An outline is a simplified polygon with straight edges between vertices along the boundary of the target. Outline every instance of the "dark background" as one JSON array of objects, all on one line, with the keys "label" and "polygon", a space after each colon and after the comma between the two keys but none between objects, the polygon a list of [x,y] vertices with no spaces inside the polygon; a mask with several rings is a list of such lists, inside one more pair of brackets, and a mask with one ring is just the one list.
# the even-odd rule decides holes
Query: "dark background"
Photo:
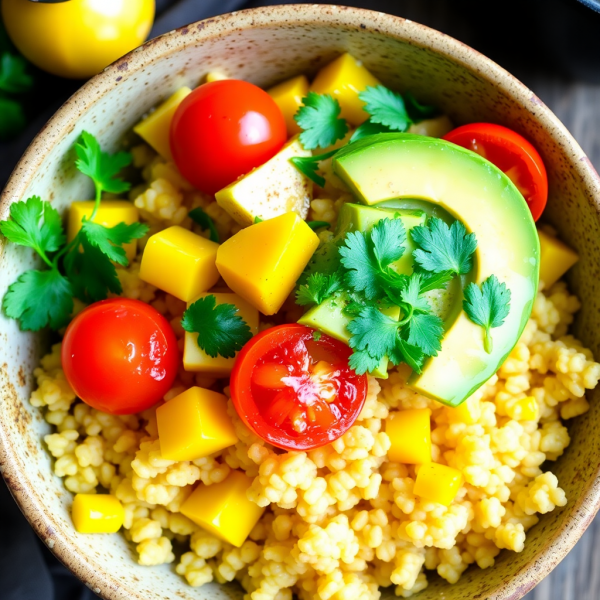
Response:
[{"label": "dark background", "polygon": [[[600,0],[505,0],[495,3],[483,0],[365,0],[357,2],[339,0],[341,3],[399,15],[440,30],[468,44],[493,59],[520,79],[541,97],[572,131],[598,169],[600,162]],[[38,540],[0,480],[0,600],[93,600],[94,594],[71,575]],[[596,554],[600,565],[600,525],[592,525],[579,544],[555,572],[527,596],[527,600],[598,600],[600,596],[600,570],[593,559]],[[4,186],[14,166],[34,136],[66,99],[80,87],[82,81],[66,81],[34,69],[35,88],[23,99],[29,124],[24,132],[14,141],[0,143],[0,189]],[[151,38],[194,21],[239,9],[275,4],[292,4],[285,1],[203,0],[157,0],[157,17]]]}]

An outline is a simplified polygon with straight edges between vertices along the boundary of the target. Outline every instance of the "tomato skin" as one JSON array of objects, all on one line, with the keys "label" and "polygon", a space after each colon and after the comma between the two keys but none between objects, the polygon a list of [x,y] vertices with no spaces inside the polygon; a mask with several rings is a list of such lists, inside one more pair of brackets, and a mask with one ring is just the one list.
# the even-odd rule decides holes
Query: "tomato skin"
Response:
[{"label": "tomato skin", "polygon": [[179,354],[176,337],[168,321],[151,306],[141,301],[123,298],[115,298],[94,303],[75,317],[66,330],[62,346],[62,363],[66,378],[75,392],[84,402],[100,411],[118,415],[135,413],[148,409],[162,399],[170,388],[177,374],[179,363]]},{"label": "tomato skin", "polygon": [[[368,380],[366,375],[358,375],[348,367],[348,360],[353,350],[341,342],[323,334],[316,341],[313,336],[315,330],[299,324],[274,326],[254,337],[241,351],[237,358],[231,377],[230,385],[232,400],[239,416],[249,428],[268,443],[287,450],[308,450],[322,446],[340,437],[352,426],[363,407],[367,395]],[[302,404],[299,398],[307,388],[298,389],[292,385],[281,390],[261,388],[253,380],[253,375],[257,370],[261,379],[260,368],[266,364],[270,370],[277,360],[288,368],[291,378],[300,381],[298,375],[308,377],[307,363],[312,360],[314,368],[326,363],[331,369],[332,379],[337,385],[338,395],[329,405],[322,399],[314,404]],[[291,410],[300,406],[306,406],[307,411],[312,409],[313,416],[305,431],[300,433],[285,425]]]},{"label": "tomato skin", "polygon": [[214,194],[254,168],[263,164],[279,151],[287,139],[287,130],[282,112],[267,92],[248,82],[239,80],[224,80],[206,83],[197,88],[182,101],[172,120],[170,135],[171,148],[175,163],[185,178],[200,190],[208,194]]},{"label": "tomato skin", "polygon": [[548,194],[548,181],[545,166],[540,155],[533,145],[521,135],[504,126],[488,123],[473,123],[456,128],[447,134],[443,139],[478,153],[498,167],[510,177],[521,192],[527,202],[535,222],[539,219],[546,205]]}]

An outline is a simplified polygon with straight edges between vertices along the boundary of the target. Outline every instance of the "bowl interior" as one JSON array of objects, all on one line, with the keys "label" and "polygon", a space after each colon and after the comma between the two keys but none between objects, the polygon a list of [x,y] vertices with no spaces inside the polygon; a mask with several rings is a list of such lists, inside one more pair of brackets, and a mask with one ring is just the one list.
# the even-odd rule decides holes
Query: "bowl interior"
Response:
[{"label": "bowl interior", "polygon": [[[584,302],[576,324],[576,333],[598,356],[600,343],[600,221],[598,211],[600,184],[589,162],[562,126],[534,95],[497,66],[464,45],[427,28],[384,14],[337,7],[302,5],[245,11],[195,24],[158,39],[121,59],[78,92],[42,131],[17,168],[2,196],[0,218],[6,218],[10,202],[37,194],[64,212],[73,200],[91,198],[90,181],[74,170],[72,156],[73,143],[84,128],[94,134],[104,146],[113,150],[142,115],[182,85],[194,86],[212,69],[265,87],[300,73],[312,73],[345,50],[356,56],[385,84],[400,91],[409,89],[422,101],[437,105],[457,123],[491,121],[504,124],[527,136],[541,152],[550,175],[550,202],[546,217],[582,258],[570,277],[572,288]],[[148,568],[137,565],[130,547],[121,535],[87,536],[75,533],[68,513],[72,497],[52,473],[51,461],[41,439],[50,428],[28,401],[33,382],[32,372],[48,340],[42,335],[25,334],[2,315],[0,321],[0,463],[13,494],[45,543],[96,592],[109,599],[211,599],[240,597],[239,587],[213,584],[197,589],[189,588],[170,566]],[[454,587],[434,577],[419,599],[517,599],[548,573],[577,540],[595,513],[598,503],[597,467],[599,452],[600,404],[593,401],[591,411],[571,424],[572,445],[553,468],[569,498],[568,506],[546,515],[530,533],[523,553],[502,553],[491,570],[470,569]],[[21,272],[36,265],[30,250],[8,246],[0,250],[0,297]]]}]

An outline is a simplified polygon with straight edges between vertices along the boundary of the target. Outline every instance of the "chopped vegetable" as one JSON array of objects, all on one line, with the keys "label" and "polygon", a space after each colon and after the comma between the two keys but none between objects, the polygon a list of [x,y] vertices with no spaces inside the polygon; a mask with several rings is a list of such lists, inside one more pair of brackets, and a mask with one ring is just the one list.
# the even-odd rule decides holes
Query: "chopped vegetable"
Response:
[{"label": "chopped vegetable", "polygon": [[299,134],[301,130],[296,122],[294,117],[298,110],[302,104],[302,99],[307,96],[309,89],[309,85],[308,80],[304,74],[298,76],[283,82],[269,89],[268,93],[274,100],[280,109],[284,117],[286,123],[288,136]]},{"label": "chopped vegetable", "polygon": [[432,502],[438,503],[448,507],[451,504],[462,485],[464,480],[462,473],[458,470],[448,466],[432,462],[427,464],[421,465],[418,469],[416,479],[414,486],[414,494]]},{"label": "chopped vegetable", "polygon": [[388,459],[393,462],[407,464],[422,464],[431,462],[431,410],[427,408],[420,409],[408,409],[391,412],[385,422],[385,430],[391,443],[388,453]]},{"label": "chopped vegetable", "polygon": [[219,234],[213,220],[201,207],[197,207],[189,212],[189,217],[203,229],[210,232],[209,238],[212,242],[219,243],[220,239]]},{"label": "chopped vegetable", "polygon": [[540,273],[539,278],[544,284],[546,290],[557,282],[579,259],[578,254],[556,237],[549,234],[541,230],[538,230],[540,245]]},{"label": "chopped vegetable", "polygon": [[300,141],[306,149],[326,148],[344,137],[348,131],[348,125],[346,121],[339,117],[341,109],[338,101],[328,95],[320,95],[310,91],[307,96],[301,100],[303,104],[299,109],[295,117],[296,122],[303,131],[300,135]]},{"label": "chopped vegetable", "polygon": [[118,531],[123,524],[125,516],[125,512],[122,504],[115,496],[107,494],[85,494],[79,493],[74,496],[72,507],[72,517],[75,528],[79,533],[89,534],[92,533],[114,533]]}]

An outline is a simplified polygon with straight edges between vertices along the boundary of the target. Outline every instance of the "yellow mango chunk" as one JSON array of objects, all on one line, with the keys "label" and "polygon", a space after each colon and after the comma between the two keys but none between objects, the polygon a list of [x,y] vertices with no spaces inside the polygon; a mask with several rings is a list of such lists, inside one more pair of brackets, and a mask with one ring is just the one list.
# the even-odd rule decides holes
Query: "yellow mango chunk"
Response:
[{"label": "yellow mango chunk", "polygon": [[368,118],[368,114],[363,110],[364,104],[357,94],[365,90],[367,86],[376,86],[382,84],[359,61],[349,54],[345,53],[320,70],[311,86],[311,90],[320,94],[329,94],[338,100],[341,108],[341,116],[353,125],[358,126]]},{"label": "yellow mango chunk", "polygon": [[225,80],[229,79],[229,77],[223,73],[218,71],[212,71],[208,73],[207,74],[205,80],[208,83]]},{"label": "yellow mango chunk", "polygon": [[123,524],[125,514],[124,509],[121,503],[116,497],[106,494],[77,494],[73,500],[72,511],[72,517],[75,528],[79,533],[113,533],[118,531]]},{"label": "yellow mango chunk", "polygon": [[172,160],[172,155],[170,147],[170,128],[173,117],[177,109],[185,97],[186,97],[193,91],[188,87],[183,87],[178,90],[147,117],[134,127],[135,132],[165,159]]},{"label": "yellow mango chunk", "polygon": [[265,315],[275,314],[281,307],[293,289],[297,280],[319,244],[319,238],[302,219],[294,213],[290,212],[275,218],[255,224],[239,232],[230,238],[219,247],[217,255],[217,268],[230,289],[249,302]]},{"label": "yellow mango chunk", "polygon": [[540,281],[543,281],[547,290],[550,287],[564,275],[579,259],[578,254],[573,250],[557,238],[543,231],[538,230],[540,245]]},{"label": "yellow mango chunk", "polygon": [[481,416],[481,405],[479,400],[471,396],[464,401],[463,403],[456,407],[447,407],[445,408],[449,423],[463,423],[468,425],[475,424]]},{"label": "yellow mango chunk", "polygon": [[140,279],[188,303],[213,286],[220,279],[215,263],[219,245],[179,226],[172,226],[150,237],[144,250],[140,270]]},{"label": "yellow mango chunk", "polygon": [[463,475],[460,471],[451,467],[435,463],[430,463],[419,466],[414,488],[414,494],[432,502],[435,502],[447,506],[451,504],[463,483]]},{"label": "yellow mango chunk", "polygon": [[[103,200],[93,221],[106,227],[113,227],[122,222],[128,225],[139,221],[139,215],[138,210],[133,203],[125,200]],[[89,218],[92,214],[95,202],[92,200],[88,201],[76,201],[71,204],[69,211],[68,224],[67,231],[68,241],[71,241],[78,233],[81,227],[83,217]],[[135,258],[137,251],[137,239],[131,242],[123,245],[127,258],[130,262]]]},{"label": "yellow mango chunk", "polygon": [[200,484],[183,504],[180,512],[204,529],[228,543],[240,547],[260,518],[265,510],[247,498],[246,493],[253,480],[241,471],[233,470],[224,481],[208,486]]},{"label": "yellow mango chunk", "polygon": [[[197,341],[198,333],[186,332],[184,350],[183,363],[185,371],[206,373],[218,377],[224,377],[229,376],[237,357],[227,358],[220,356],[214,358],[210,356],[199,347]],[[249,326],[253,335],[258,334],[259,317],[258,310],[236,294],[228,293],[211,293],[215,298],[217,304],[234,304],[238,309],[238,314]],[[202,294],[195,301],[209,294]],[[189,302],[188,307],[193,304]]]},{"label": "yellow mango chunk", "polygon": [[205,457],[235,444],[238,440],[230,417],[227,412],[227,397],[216,392],[198,387],[192,387],[161,406],[156,411],[157,425],[162,457],[167,460],[180,461],[190,461]]},{"label": "yellow mango chunk", "polygon": [[302,104],[302,99],[307,96],[309,89],[309,82],[305,75],[300,75],[279,84],[267,90],[268,93],[279,107],[283,114],[286,124],[288,136],[292,136],[301,132],[300,128],[295,121],[294,116]]},{"label": "yellow mango chunk", "polygon": [[407,464],[422,464],[431,462],[431,426],[430,421],[431,411],[427,409],[408,409],[390,413],[385,423],[385,430],[390,439],[391,445],[388,451],[388,457],[390,461]]}]

